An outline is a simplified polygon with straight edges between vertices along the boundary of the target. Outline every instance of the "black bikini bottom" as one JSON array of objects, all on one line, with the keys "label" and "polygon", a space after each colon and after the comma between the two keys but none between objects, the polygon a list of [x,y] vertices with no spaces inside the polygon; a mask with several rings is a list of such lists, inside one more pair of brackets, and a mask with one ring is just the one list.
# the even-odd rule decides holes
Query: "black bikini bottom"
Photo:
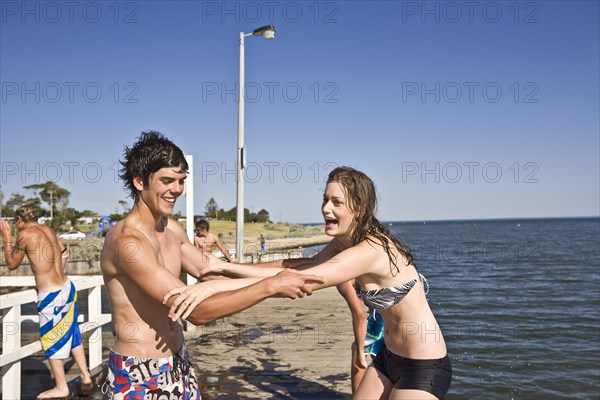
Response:
[{"label": "black bikini bottom", "polygon": [[412,389],[425,391],[434,395],[439,399],[443,399],[450,386],[452,375],[452,365],[448,355],[440,359],[412,359],[399,356],[389,351],[385,345],[373,361],[373,366],[391,380],[395,389]]}]

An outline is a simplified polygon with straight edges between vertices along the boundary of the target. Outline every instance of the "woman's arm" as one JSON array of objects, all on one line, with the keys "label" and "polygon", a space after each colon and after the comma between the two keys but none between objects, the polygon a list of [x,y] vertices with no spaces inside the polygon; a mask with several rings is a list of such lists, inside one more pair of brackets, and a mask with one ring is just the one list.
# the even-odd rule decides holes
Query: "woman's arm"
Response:
[{"label": "woman's arm", "polygon": [[319,253],[312,257],[308,258],[300,258],[276,260],[270,262],[266,262],[253,264],[226,264],[216,265],[209,267],[209,271],[215,273],[224,275],[235,278],[268,277],[281,272],[282,268],[293,268],[308,267],[315,266],[332,258],[335,254],[339,253],[340,249],[335,239],[330,242]]},{"label": "woman's arm", "polygon": [[[363,275],[373,273],[376,269],[378,262],[384,259],[387,265],[387,255],[380,247],[372,245],[365,240],[358,244],[336,254],[331,249],[322,256],[319,257],[317,264],[304,264],[296,267],[295,270],[304,273],[317,275],[324,278],[324,282],[313,286],[313,289],[317,290],[337,285]],[[265,277],[272,276],[282,271],[283,268],[264,266],[259,266],[262,264],[255,264],[247,265],[222,263],[222,265],[209,267],[210,272],[222,273],[232,277]]]}]

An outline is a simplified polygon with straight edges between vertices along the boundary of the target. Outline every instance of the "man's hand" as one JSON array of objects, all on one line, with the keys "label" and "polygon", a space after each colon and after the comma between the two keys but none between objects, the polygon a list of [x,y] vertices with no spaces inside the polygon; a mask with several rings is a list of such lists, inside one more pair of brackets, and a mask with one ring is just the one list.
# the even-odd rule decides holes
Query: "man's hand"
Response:
[{"label": "man's hand", "polygon": [[298,297],[303,298],[305,294],[310,296],[312,293],[312,288],[311,284],[323,284],[325,280],[321,277],[316,275],[310,275],[299,273],[293,270],[287,269],[268,279],[275,293],[272,297],[287,297],[293,299]]},{"label": "man's hand", "polygon": [[12,238],[12,230],[10,225],[7,220],[3,219],[1,220],[0,221],[0,235],[1,235],[4,242],[10,242]]},{"label": "man's hand", "polygon": [[355,367],[359,369],[365,369],[369,366],[368,365],[366,361],[366,356],[364,352],[364,345],[356,345],[352,346],[352,351],[356,353],[354,358],[355,362]]}]

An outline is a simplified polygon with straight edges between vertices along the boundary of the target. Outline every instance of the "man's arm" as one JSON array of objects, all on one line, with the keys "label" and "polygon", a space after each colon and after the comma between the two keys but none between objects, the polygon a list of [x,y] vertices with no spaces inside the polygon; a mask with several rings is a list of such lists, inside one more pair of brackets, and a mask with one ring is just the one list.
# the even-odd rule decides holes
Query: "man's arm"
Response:
[{"label": "man's arm", "polygon": [[57,242],[59,243],[59,247],[61,251],[61,257],[62,269],[65,270],[68,261],[69,253],[68,249],[61,240],[57,238]]},{"label": "man's arm", "polygon": [[18,268],[22,261],[25,255],[23,240],[20,234],[17,237],[17,242],[15,246],[13,246],[12,241],[12,232],[11,228],[9,224],[6,220],[0,220],[0,234],[2,238],[5,258],[6,263],[8,268],[11,270]]},{"label": "man's arm", "polygon": [[[269,297],[277,296],[294,298],[312,293],[312,285],[324,282],[320,277],[288,271],[288,274],[281,274],[268,279],[237,282],[238,288],[243,284],[250,285],[231,291],[232,286],[206,286],[215,284],[215,282],[207,282],[201,289],[210,288],[208,295],[199,295],[200,302],[191,313],[187,320],[196,325],[201,325],[234,314],[259,303]],[[179,235],[181,246],[181,261],[183,269],[188,273],[194,276],[204,271],[210,265],[216,264],[231,265],[210,254],[206,254],[192,245],[179,224],[173,224],[174,232]],[[168,278],[169,283],[159,283],[155,293],[161,296],[157,299],[171,309],[180,294],[186,290],[185,284],[171,274],[175,282]],[[197,305],[182,299],[179,315],[192,305]],[[237,285],[234,283],[221,283],[218,285]],[[215,294],[219,289],[228,291]],[[147,272],[142,273],[146,275],[151,275]],[[170,292],[173,295],[167,296]],[[188,287],[192,288],[197,285]]]},{"label": "man's arm", "polygon": [[217,236],[214,236],[215,240],[214,242],[227,260],[230,262],[228,263],[232,263],[232,260],[227,249],[226,248],[218,238]]},{"label": "man's arm", "polygon": [[[185,232],[178,223],[173,224],[169,221],[169,227],[179,239],[181,244],[182,266],[183,270],[190,275],[197,278],[209,272],[209,267],[216,270],[221,269],[220,265],[230,265],[212,254],[205,253],[200,246],[194,246],[189,240]],[[197,237],[193,238],[196,242]]]},{"label": "man's arm", "polygon": [[[131,232],[127,235],[123,234],[119,238],[106,242],[103,257],[111,257],[117,269],[124,274],[150,297],[157,302],[157,306],[170,308],[179,296],[171,296],[166,302],[162,301],[165,294],[177,288],[186,289],[184,283],[176,276],[157,262],[154,250],[148,239],[142,234],[138,232]],[[202,302],[199,307],[195,308],[188,320],[195,324],[203,324],[240,311],[253,305],[270,296],[280,294],[297,295],[299,291],[310,292],[311,288],[308,282],[314,282],[306,275],[297,274],[299,278],[285,287],[283,282],[265,280],[242,289],[218,294]],[[215,289],[210,289],[208,293],[214,293]],[[188,240],[188,245],[193,247]],[[184,301],[183,306],[187,306]]]},{"label": "man's arm", "polygon": [[[170,317],[175,320],[182,316],[190,322],[196,325],[204,324],[242,311],[257,304],[270,297],[287,297],[293,299],[297,297],[303,297],[312,293],[312,285],[322,283],[322,278],[314,275],[301,274],[294,271],[285,270],[276,276],[260,280],[237,280],[223,281],[227,284],[239,286],[243,282],[248,286],[211,295],[215,288],[208,286],[217,284],[217,282],[206,282],[184,288],[173,289],[165,294],[162,302],[171,308]],[[182,298],[177,298],[178,294]]]}]

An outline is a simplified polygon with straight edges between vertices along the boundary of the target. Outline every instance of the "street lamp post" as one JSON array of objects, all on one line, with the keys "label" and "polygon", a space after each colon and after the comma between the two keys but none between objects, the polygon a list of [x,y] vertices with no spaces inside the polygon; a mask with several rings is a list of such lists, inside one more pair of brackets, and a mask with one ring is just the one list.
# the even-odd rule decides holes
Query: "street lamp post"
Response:
[{"label": "street lamp post", "polygon": [[244,75],[244,38],[248,36],[262,36],[268,40],[273,39],[275,34],[275,28],[272,24],[256,29],[251,33],[247,34],[240,32],[239,60],[239,88],[238,111],[238,133],[237,156],[237,194],[236,205],[237,209],[236,218],[236,257],[240,263],[244,261],[243,249],[244,241],[244,183],[243,172],[246,162],[246,156],[244,148],[244,113],[245,93],[244,84],[245,86]]}]

